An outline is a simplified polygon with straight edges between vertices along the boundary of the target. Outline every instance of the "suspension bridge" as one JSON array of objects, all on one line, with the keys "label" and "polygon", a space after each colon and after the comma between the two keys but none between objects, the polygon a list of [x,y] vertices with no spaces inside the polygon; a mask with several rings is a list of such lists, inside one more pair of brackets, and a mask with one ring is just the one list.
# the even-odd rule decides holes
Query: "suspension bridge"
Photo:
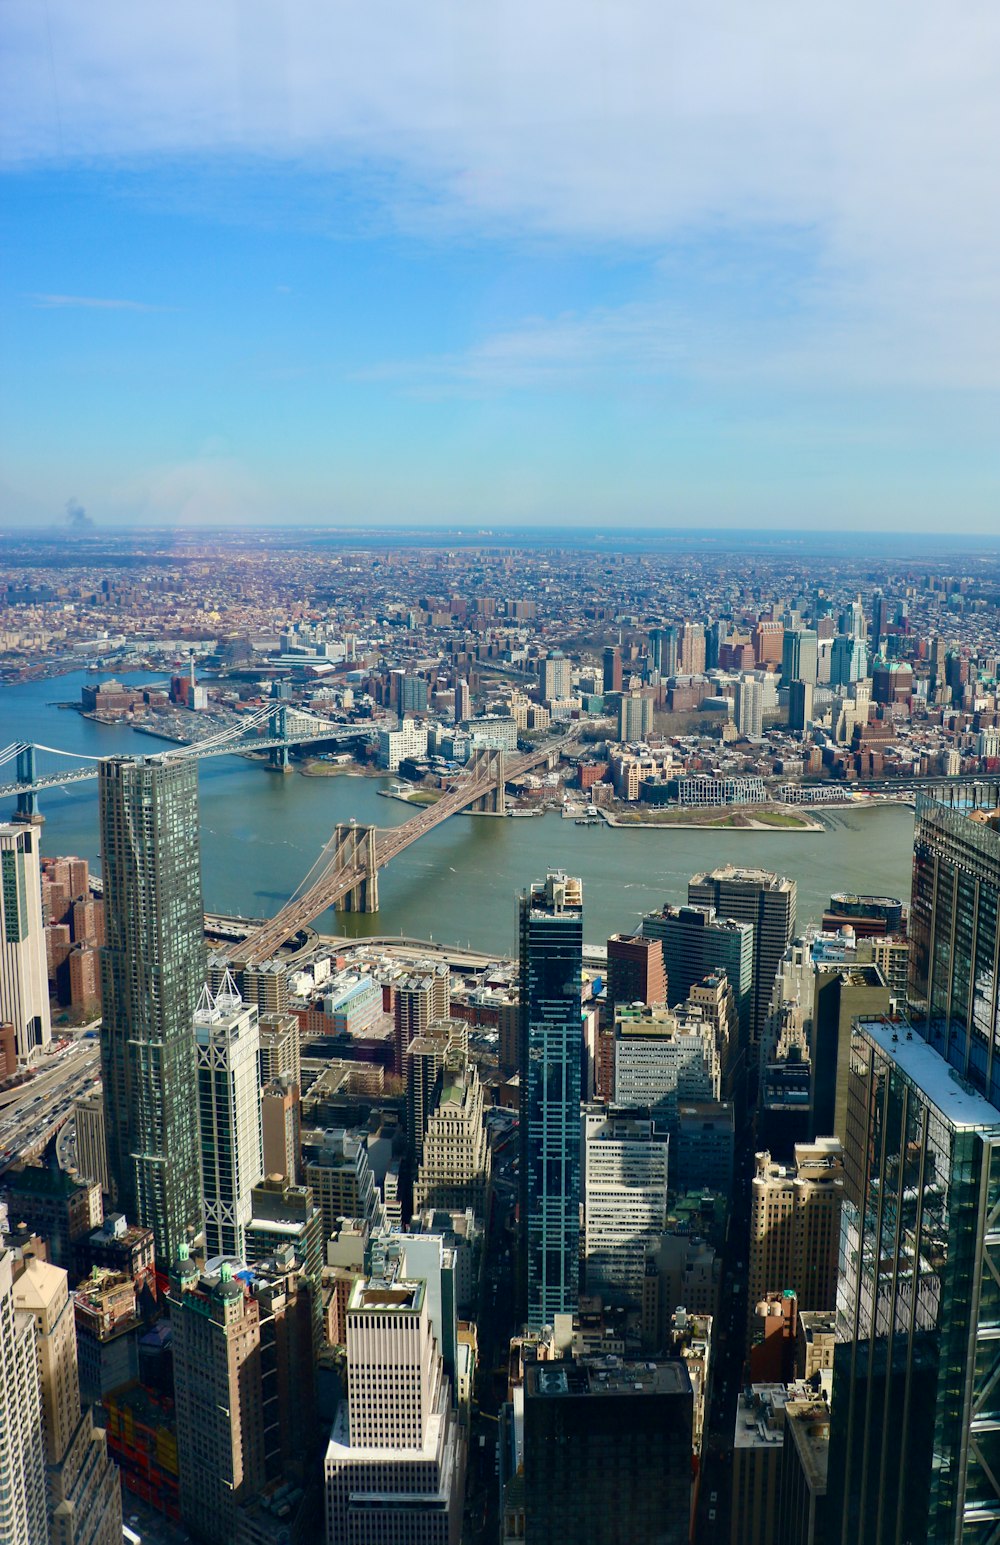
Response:
[{"label": "suspension bridge", "polygon": [[[167,749],[153,754],[155,758],[192,756],[198,759],[249,752],[268,752],[271,765],[280,769],[288,766],[291,747],[318,742],[355,742],[375,736],[375,727],[326,720],[283,703],[264,707],[224,729],[195,742],[170,745]],[[0,785],[0,798],[17,797],[17,819],[25,822],[39,819],[39,794],[46,789],[64,787],[97,777],[99,757],[16,740],[0,751],[0,768],[14,764],[15,778]],[[79,764],[54,771],[39,771],[38,754],[66,759]]]}]

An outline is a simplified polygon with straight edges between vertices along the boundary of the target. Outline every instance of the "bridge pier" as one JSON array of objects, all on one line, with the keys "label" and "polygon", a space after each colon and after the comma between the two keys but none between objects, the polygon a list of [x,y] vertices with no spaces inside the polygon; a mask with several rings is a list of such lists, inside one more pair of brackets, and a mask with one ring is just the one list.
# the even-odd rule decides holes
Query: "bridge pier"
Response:
[{"label": "bridge pier", "polygon": [[343,897],[338,909],[347,912],[375,913],[379,910],[378,891],[378,872],[375,849],[376,831],[375,826],[361,826],[350,823],[338,823],[335,829],[334,865],[337,869],[356,866],[360,862],[365,865],[366,875]]},{"label": "bridge pier", "polygon": [[474,812],[501,815],[506,813],[505,775],[504,770],[504,751],[498,750],[494,752],[476,752],[475,757],[491,762],[495,771],[495,782],[493,787],[485,794],[475,801],[471,808]]},{"label": "bridge pier", "polygon": [[[13,819],[18,822],[28,824],[42,824],[45,819],[39,808],[39,797],[36,789],[29,787],[17,794],[17,807]],[[16,777],[18,782],[33,786],[36,778],[36,759],[35,746],[31,743],[18,753],[16,761]]]},{"label": "bridge pier", "polygon": [[291,770],[290,748],[286,745],[270,747],[269,756],[269,764],[272,769],[283,773]]}]

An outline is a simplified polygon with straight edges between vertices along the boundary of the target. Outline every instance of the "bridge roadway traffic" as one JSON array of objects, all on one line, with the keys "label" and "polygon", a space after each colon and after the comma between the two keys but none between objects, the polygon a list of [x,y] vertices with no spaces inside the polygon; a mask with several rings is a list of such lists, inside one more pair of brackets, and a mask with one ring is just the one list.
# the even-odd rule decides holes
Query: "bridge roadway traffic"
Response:
[{"label": "bridge roadway traffic", "polygon": [[72,1116],[74,1102],[99,1081],[99,1041],[82,1038],[41,1059],[34,1077],[0,1094],[0,1174],[15,1162],[30,1160],[40,1155],[50,1140]]}]

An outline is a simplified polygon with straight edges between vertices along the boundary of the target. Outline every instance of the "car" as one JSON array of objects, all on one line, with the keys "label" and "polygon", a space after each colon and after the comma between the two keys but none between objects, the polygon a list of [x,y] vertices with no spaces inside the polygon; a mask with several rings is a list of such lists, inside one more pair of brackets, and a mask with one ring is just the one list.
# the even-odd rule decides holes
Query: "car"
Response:
[{"label": "car", "polygon": [[717,1514],[715,1508],[710,1508],[708,1514],[708,1519],[709,1523],[715,1523]]}]

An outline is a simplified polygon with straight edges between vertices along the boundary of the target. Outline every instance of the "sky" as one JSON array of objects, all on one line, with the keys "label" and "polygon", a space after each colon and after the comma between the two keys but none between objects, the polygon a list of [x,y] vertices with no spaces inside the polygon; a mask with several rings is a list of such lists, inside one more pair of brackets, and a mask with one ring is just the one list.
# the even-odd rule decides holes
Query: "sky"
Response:
[{"label": "sky", "polygon": [[828,529],[998,534],[1000,509],[1000,9],[993,0],[697,0],[283,0],[176,0],[152,7],[124,0],[6,0],[0,20],[0,523],[58,524],[80,505],[97,525],[273,523]]}]

